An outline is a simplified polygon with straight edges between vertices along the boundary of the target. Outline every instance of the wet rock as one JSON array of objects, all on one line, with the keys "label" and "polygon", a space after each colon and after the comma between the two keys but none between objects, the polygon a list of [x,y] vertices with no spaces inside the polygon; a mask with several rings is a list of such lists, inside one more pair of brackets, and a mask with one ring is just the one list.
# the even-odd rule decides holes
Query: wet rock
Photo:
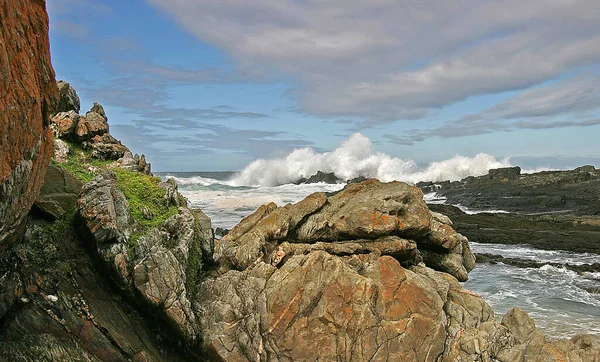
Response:
[{"label": "wet rock", "polygon": [[358,183],[360,183],[368,180],[370,178],[368,178],[363,175],[359,175],[359,176],[349,180],[347,180],[347,184]]},{"label": "wet rock", "polygon": [[302,179],[295,183],[300,184],[325,183],[331,184],[335,184],[341,182],[341,179],[340,179],[336,176],[334,172],[327,173],[322,171],[317,171],[317,173],[311,176],[307,179]]},{"label": "wet rock", "polygon": [[60,168],[52,165],[50,165],[47,170],[44,183],[37,198],[34,203],[34,207],[46,217],[50,220],[55,220],[65,216],[68,212],[73,211],[76,207],[79,193],[83,185],[81,182]]},{"label": "wet rock", "polygon": [[60,101],[57,108],[56,112],[70,112],[79,113],[80,109],[80,100],[75,90],[69,83],[62,80],[58,80],[57,84],[60,94]]},{"label": "wet rock", "polygon": [[575,170],[559,171],[546,171],[530,174],[520,174],[520,168],[515,167],[492,170],[486,175],[475,177],[468,177],[460,181],[453,182],[419,183],[424,192],[435,192],[441,197],[446,197],[446,203],[454,205],[459,204],[465,207],[476,210],[502,210],[521,213],[547,213],[566,212],[576,215],[600,215],[600,172],[592,166],[584,166]]},{"label": "wet rock", "polygon": [[50,117],[58,105],[59,94],[50,60],[50,53],[48,35],[48,20],[44,2],[20,0],[3,3],[0,13],[0,22],[2,29],[0,36],[0,90],[0,127],[2,134],[0,138],[0,204],[0,256],[6,246],[20,237],[24,219],[32,205],[43,183],[44,178],[52,153],[52,138],[49,124]]},{"label": "wet rock", "polygon": [[214,231],[215,236],[219,238],[221,238],[228,234],[230,231],[229,229],[221,228],[222,227],[217,227]]}]

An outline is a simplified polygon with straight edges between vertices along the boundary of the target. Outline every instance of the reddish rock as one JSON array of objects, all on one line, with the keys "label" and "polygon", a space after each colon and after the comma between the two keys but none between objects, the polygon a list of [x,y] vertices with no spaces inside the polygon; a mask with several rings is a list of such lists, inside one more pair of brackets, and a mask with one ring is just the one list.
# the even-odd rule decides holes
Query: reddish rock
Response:
[{"label": "reddish rock", "polygon": [[48,31],[48,19],[44,1],[12,0],[0,3],[0,97],[0,157],[0,253],[6,246],[6,242],[16,238],[24,217],[28,212],[43,183],[44,178],[52,153],[52,137],[49,125],[49,116],[54,110],[58,102],[58,91],[50,58]]},{"label": "reddish rock", "polygon": [[77,127],[80,117],[76,112],[71,110],[67,112],[61,112],[52,117],[51,122],[51,127],[55,138],[69,138],[73,136]]},{"label": "reddish rock", "polygon": [[77,126],[76,133],[80,141],[84,141],[92,139],[95,135],[102,135],[108,132],[109,128],[106,119],[99,114],[91,111],[86,114],[85,118],[81,116]]}]

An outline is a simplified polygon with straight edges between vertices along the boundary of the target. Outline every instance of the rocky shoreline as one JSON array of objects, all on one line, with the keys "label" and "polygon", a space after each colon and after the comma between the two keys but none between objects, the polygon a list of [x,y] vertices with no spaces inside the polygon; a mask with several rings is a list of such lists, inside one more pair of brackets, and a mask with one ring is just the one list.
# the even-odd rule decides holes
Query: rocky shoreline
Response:
[{"label": "rocky shoreline", "polygon": [[[16,158],[3,160],[0,178],[3,202],[0,237],[0,360],[51,361],[189,361],[395,360],[402,361],[596,361],[600,353],[600,338],[592,335],[577,335],[567,341],[545,337],[525,312],[515,307],[498,320],[484,298],[461,287],[476,263],[467,238],[456,230],[450,217],[427,208],[420,188],[399,182],[384,183],[374,180],[352,183],[336,194],[315,193],[295,204],[279,207],[273,203],[262,206],[220,239],[215,239],[210,219],[199,209],[190,208],[173,181],[163,182],[151,174],[150,164],[109,134],[108,117],[98,102],[84,115],[79,115],[78,96],[69,83],[54,83],[47,38],[48,24],[44,2],[15,0],[0,12],[2,23],[14,25],[0,35],[0,49],[14,59],[28,58],[33,66],[25,73],[16,62],[3,71],[8,89],[20,90],[15,84],[29,84],[32,102],[14,103],[15,99],[30,98],[0,93],[0,105],[10,107],[15,116],[0,118],[11,142],[0,144],[2,155],[19,147]],[[23,19],[42,31],[42,37],[23,24]],[[15,189],[15,179],[25,186]],[[14,135],[25,132],[31,138]]]}]

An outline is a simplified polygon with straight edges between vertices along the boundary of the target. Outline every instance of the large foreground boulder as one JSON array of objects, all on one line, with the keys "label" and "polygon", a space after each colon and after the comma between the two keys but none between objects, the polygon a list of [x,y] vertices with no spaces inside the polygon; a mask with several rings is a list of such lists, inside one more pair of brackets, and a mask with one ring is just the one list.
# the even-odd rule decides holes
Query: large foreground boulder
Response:
[{"label": "large foreground boulder", "polygon": [[245,219],[220,240],[216,240],[214,260],[221,265],[220,274],[205,279],[192,299],[203,338],[203,350],[211,359],[230,361],[311,361],[319,360],[362,361],[565,361],[595,361],[600,352],[598,338],[590,336],[579,336],[570,341],[553,341],[542,336],[526,313],[515,308],[501,322],[495,319],[492,309],[480,296],[462,288],[458,280],[465,280],[475,263],[467,239],[454,231],[450,219],[441,214],[429,211],[418,189],[399,182],[384,184],[373,179],[362,183],[350,185],[335,195],[316,193],[296,204],[278,207],[274,204],[264,205]]},{"label": "large foreground boulder", "polygon": [[431,213],[424,202],[419,188],[398,182],[382,183],[376,180],[369,180],[362,183],[349,185],[340,192],[330,197],[323,193],[316,193],[296,204],[278,208],[275,204],[263,205],[257,212],[245,219],[215,245],[215,257],[242,271],[260,258],[275,265],[287,254],[299,254],[317,249],[340,255],[357,254],[359,249],[370,252],[377,249],[385,254],[394,256],[407,265],[416,264],[424,260],[435,268],[453,275],[461,281],[467,280],[467,274],[474,266],[474,257],[469,248],[467,239],[453,230],[448,219]]},{"label": "large foreground boulder", "polygon": [[0,255],[9,242],[19,237],[23,221],[42,185],[52,152],[52,138],[49,126],[49,117],[58,103],[58,92],[51,63],[48,35],[48,20],[44,1],[12,0],[2,2],[0,13],[0,90],[0,169]]}]

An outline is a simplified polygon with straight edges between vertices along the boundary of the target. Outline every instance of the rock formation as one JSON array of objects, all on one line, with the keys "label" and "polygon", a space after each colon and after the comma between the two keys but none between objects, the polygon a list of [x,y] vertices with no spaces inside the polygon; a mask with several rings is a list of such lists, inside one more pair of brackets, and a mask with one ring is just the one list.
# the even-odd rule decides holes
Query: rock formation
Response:
[{"label": "rock formation", "polygon": [[425,193],[434,192],[441,196],[446,198],[446,203],[454,205],[459,204],[475,210],[502,210],[521,213],[570,213],[576,215],[600,215],[600,171],[591,166],[584,166],[574,170],[562,171],[547,171],[530,174],[521,174],[520,167],[514,167],[492,170],[486,175],[475,177],[468,177],[460,181],[451,182],[447,181],[434,183],[424,182],[417,185],[422,188]]},{"label": "rock formation", "polygon": [[59,163],[65,162],[71,150],[73,144],[91,152],[91,156],[97,159],[118,161],[118,167],[151,174],[151,164],[146,162],[145,155],[135,158],[129,149],[109,133],[108,118],[102,105],[95,102],[90,110],[83,116],[78,114],[79,108],[79,98],[74,88],[64,81],[59,81],[58,85],[61,90],[61,94],[59,112],[51,118],[50,128],[52,129],[55,138],[59,140],[54,146],[54,159]]},{"label": "rock formation", "polygon": [[349,361],[386,360],[411,361],[509,361],[568,360],[593,361],[600,353],[599,339],[591,336],[578,336],[569,341],[551,341],[536,330],[533,321],[522,311],[514,309],[499,322],[488,304],[479,296],[462,288],[457,279],[466,279],[466,274],[473,266],[473,258],[465,238],[453,231],[449,218],[427,210],[417,188],[398,182],[383,184],[374,179],[362,183],[350,185],[336,195],[314,194],[297,204],[277,207],[273,204],[263,206],[245,219],[220,240],[216,241],[214,257],[221,265],[221,275],[208,278],[201,284],[194,303],[200,324],[204,351],[215,360],[238,361],[344,360]]},{"label": "rock formation", "polygon": [[[9,61],[0,64],[2,92],[0,106],[7,111],[0,123],[7,132],[2,134],[0,234],[0,360],[159,361],[205,360],[246,361],[334,360],[463,361],[598,361],[600,342],[593,336],[577,336],[569,341],[548,340],[538,330],[524,311],[513,309],[499,323],[488,304],[479,296],[462,288],[458,280],[466,280],[475,263],[466,238],[455,231],[449,218],[426,208],[420,189],[398,182],[384,184],[374,180],[353,184],[333,195],[317,193],[292,206],[264,205],[216,242],[209,219],[201,210],[190,209],[173,181],[162,182],[150,175],[150,166],[144,156],[134,155],[108,132],[108,117],[99,103],[81,117],[76,92],[67,84],[61,83],[60,113],[51,121],[56,137],[54,166],[46,170],[52,148],[47,116],[56,102],[57,88],[52,78],[47,41],[47,19],[43,1],[13,0],[0,7],[1,49]],[[46,182],[22,233],[17,229],[46,177]],[[516,175],[502,172],[496,176],[513,180]]]},{"label": "rock formation", "polygon": [[0,10],[0,22],[2,29],[0,33],[0,107],[0,185],[0,255],[6,246],[22,233],[22,222],[42,186],[46,169],[52,153],[51,133],[48,126],[49,116],[58,103],[58,92],[50,59],[48,32],[48,20],[44,1],[15,0],[3,4]]}]

